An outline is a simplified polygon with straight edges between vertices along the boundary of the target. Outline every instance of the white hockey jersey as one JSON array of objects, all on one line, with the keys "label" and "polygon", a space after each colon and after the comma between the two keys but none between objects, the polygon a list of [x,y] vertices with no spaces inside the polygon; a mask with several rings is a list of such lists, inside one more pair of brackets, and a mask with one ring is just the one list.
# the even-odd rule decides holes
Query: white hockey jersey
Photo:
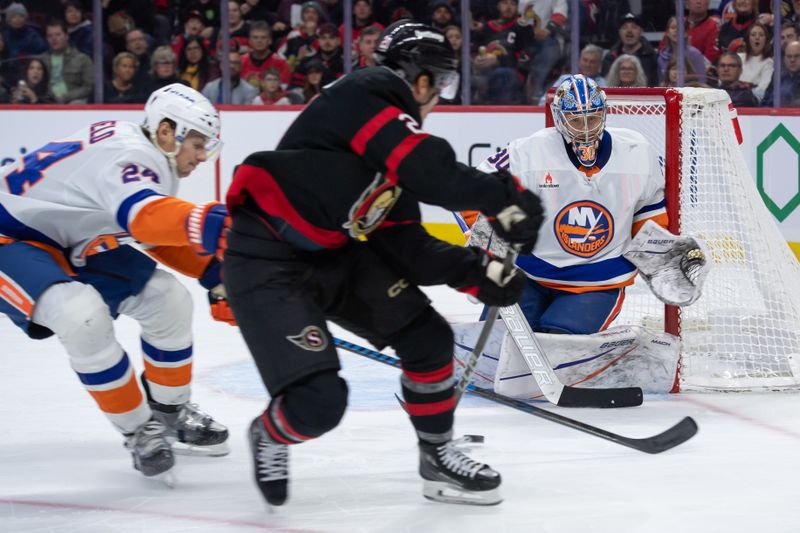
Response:
[{"label": "white hockey jersey", "polygon": [[487,172],[506,169],[521,180],[522,184],[539,196],[545,209],[545,219],[532,255],[518,257],[517,265],[531,278],[548,287],[575,292],[610,289],[632,284],[637,269],[622,256],[631,238],[646,220],[652,219],[663,226],[667,225],[663,172],[655,150],[642,135],[629,129],[607,128],[602,141],[596,166],[586,173],[555,127],[539,131],[528,137],[512,141],[507,148],[484,161],[478,168]]},{"label": "white hockey jersey", "polygon": [[91,125],[64,139],[51,142],[15,162],[0,168],[0,235],[16,240],[39,242],[59,249],[69,256],[74,266],[84,266],[86,257],[133,241],[130,224],[147,203],[178,193],[178,178],[173,175],[166,158],[146,137],[139,126],[131,122],[103,121]]}]

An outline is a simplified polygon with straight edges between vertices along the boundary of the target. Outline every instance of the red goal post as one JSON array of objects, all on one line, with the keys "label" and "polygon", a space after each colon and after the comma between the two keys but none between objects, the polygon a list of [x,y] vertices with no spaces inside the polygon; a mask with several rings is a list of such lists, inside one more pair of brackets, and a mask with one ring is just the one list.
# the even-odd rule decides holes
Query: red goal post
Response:
[{"label": "red goal post", "polygon": [[[628,289],[623,311],[613,325],[640,325],[678,335],[682,338],[681,360],[673,390],[779,390],[800,388],[800,267],[759,195],[740,150],[741,136],[735,111],[725,91],[696,88],[607,88],[607,127],[628,127],[642,133],[659,153],[664,170],[666,203],[672,232],[690,234],[703,240],[711,251],[714,264],[700,300],[691,306],[680,309],[659,303],[640,282]],[[553,126],[550,93],[545,111],[547,127]]]}]

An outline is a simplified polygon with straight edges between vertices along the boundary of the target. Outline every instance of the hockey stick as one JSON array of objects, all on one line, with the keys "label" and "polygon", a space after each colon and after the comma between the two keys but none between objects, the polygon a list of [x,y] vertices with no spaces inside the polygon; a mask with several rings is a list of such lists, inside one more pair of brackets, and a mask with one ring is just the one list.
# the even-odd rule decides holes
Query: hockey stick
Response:
[{"label": "hockey stick", "polygon": [[[471,381],[473,375],[480,357],[491,333],[491,331],[501,309],[496,306],[491,306],[488,311],[485,322],[481,329],[480,333],[473,350],[466,361],[464,370],[456,386],[455,397],[456,406],[457,405]],[[500,279],[504,279],[512,269],[514,260],[514,254],[508,253],[503,261],[503,270]]]},{"label": "hockey stick", "polygon": [[[658,454],[680,445],[694,436],[698,430],[696,422],[690,417],[685,417],[679,422],[670,428],[654,436],[643,438],[630,438],[572,419],[527,403],[500,395],[492,391],[477,388],[472,385],[467,385],[466,390],[473,394],[495,402],[576,430],[649,454]],[[337,347],[396,368],[401,368],[400,362],[398,358],[334,337],[334,342]]]},{"label": "hockey stick", "polygon": [[[547,400],[556,405],[563,407],[592,407],[609,408],[639,406],[643,401],[643,391],[638,387],[595,389],[578,388],[565,385],[558,378],[543,349],[522,312],[518,304],[500,309],[500,315],[531,374]],[[486,239],[486,243],[479,245],[488,250],[495,232],[491,228],[487,236],[473,231],[468,242],[481,238]],[[507,248],[506,258],[516,255],[511,248]],[[457,215],[456,220],[461,224]],[[473,228],[479,223],[479,219]]]}]

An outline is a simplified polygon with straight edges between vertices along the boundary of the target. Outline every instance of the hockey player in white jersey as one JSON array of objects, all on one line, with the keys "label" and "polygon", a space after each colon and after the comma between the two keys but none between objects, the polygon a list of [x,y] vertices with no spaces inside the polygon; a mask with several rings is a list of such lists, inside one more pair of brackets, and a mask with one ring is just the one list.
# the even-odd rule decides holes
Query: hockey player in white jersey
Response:
[{"label": "hockey player in white jersey", "polygon": [[[174,464],[174,452],[226,455],[228,430],[189,402],[192,361],[192,301],[189,293],[171,274],[156,268],[156,262],[129,244],[140,242],[151,256],[213,289],[221,283],[221,257],[228,218],[224,205],[214,202],[198,205],[176,198],[179,182],[220,148],[218,113],[204,95],[176,83],[153,92],[146,104],[143,125],[111,120],[97,122],[61,140],[53,141],[0,170],[0,310],[35,340],[56,334],[68,353],[71,367],[108,419],[124,436],[136,469],[148,477],[168,472]],[[114,337],[113,321],[120,313],[132,317],[140,324],[144,369],[141,388],[127,354]]]},{"label": "hockey player in white jersey", "polygon": [[[573,75],[562,82],[556,90],[551,106],[555,127],[543,129],[527,137],[511,141],[508,147],[485,160],[478,169],[491,172],[505,170],[518,177],[523,185],[537,193],[544,206],[545,221],[532,254],[518,257],[517,264],[527,275],[528,283],[518,304],[533,331],[555,334],[589,335],[604,331],[621,311],[626,287],[634,282],[638,267],[623,254],[630,250],[633,238],[644,226],[649,237],[668,225],[664,194],[664,176],[656,151],[642,135],[630,129],[606,127],[606,96],[594,81],[581,75]],[[489,225],[480,220],[475,224],[476,213],[462,213],[461,228],[479,231]],[[659,254],[658,270],[667,271],[667,258],[680,259],[683,247]],[[687,280],[685,284],[672,284],[688,287],[696,300],[702,280]],[[677,341],[672,354],[677,358]],[[677,238],[695,243],[693,239]],[[608,339],[601,338],[598,346]]]}]

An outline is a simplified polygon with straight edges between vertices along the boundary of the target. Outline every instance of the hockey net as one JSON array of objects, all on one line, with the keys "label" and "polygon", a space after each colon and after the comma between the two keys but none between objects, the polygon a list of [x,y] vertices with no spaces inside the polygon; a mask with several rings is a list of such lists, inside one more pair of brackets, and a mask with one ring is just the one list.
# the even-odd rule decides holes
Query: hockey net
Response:
[{"label": "hockey net", "polygon": [[613,325],[639,325],[680,335],[682,341],[681,358],[674,390],[779,390],[800,388],[800,266],[762,200],[750,175],[739,146],[738,122],[726,92],[712,89],[683,88],[679,89],[607,89],[608,105],[607,125],[632,129],[644,134],[660,153],[665,170],[667,206],[671,232],[691,235],[703,240],[711,251],[713,267],[704,286],[702,297],[693,305],[680,309],[661,304],[640,281],[628,289],[623,309]]}]

